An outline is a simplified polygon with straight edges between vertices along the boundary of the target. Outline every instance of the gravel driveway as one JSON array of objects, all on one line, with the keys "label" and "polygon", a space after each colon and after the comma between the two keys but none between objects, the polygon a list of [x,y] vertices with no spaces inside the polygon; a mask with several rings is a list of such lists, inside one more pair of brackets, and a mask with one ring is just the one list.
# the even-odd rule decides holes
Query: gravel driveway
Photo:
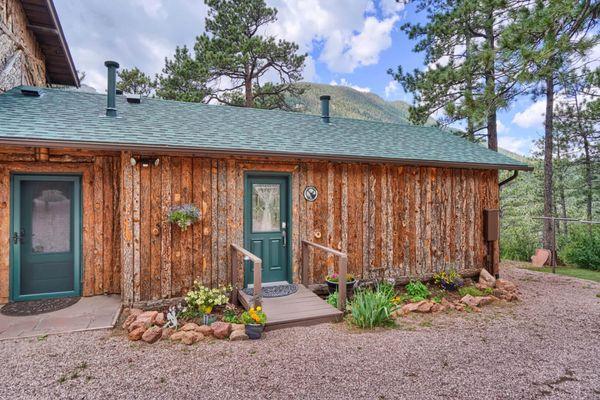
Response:
[{"label": "gravel driveway", "polygon": [[526,399],[549,398],[600,399],[600,297],[600,284],[586,281],[504,267],[503,276],[517,283],[522,291],[522,303],[484,307],[483,313],[410,317],[397,329],[357,332],[342,324],[286,329],[268,333],[266,339],[256,342],[206,342],[190,347],[165,343],[150,345],[129,342],[122,337],[100,332],[81,333],[1,342],[0,398],[144,399],[257,398],[292,399],[296,398],[435,399],[447,398],[500,399],[513,398]]}]

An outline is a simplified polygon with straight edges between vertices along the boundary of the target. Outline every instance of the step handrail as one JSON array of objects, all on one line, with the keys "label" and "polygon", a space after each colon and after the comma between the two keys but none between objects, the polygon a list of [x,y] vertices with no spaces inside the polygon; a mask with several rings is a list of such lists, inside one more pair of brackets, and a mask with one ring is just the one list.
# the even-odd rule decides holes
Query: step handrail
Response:
[{"label": "step handrail", "polygon": [[256,307],[261,306],[262,300],[262,259],[242,247],[235,244],[231,244],[231,275],[233,291],[232,296],[232,300],[234,304],[238,304],[238,294],[237,281],[238,273],[237,269],[238,259],[238,254],[242,254],[244,256],[244,260],[248,259],[253,262],[253,273],[254,277],[253,296],[253,306]]},{"label": "step handrail", "polygon": [[308,284],[309,260],[309,248],[312,247],[338,257],[338,272],[339,276],[338,281],[338,308],[340,311],[344,311],[346,304],[346,281],[348,258],[347,253],[342,252],[335,249],[312,242],[306,240],[302,240],[302,282],[306,287]]}]

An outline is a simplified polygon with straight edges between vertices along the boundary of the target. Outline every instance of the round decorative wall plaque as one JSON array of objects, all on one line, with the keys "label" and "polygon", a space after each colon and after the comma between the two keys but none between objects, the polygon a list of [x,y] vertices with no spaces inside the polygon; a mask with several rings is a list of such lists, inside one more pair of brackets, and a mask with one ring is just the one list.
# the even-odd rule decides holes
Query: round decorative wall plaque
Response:
[{"label": "round decorative wall plaque", "polygon": [[305,199],[308,201],[313,202],[317,199],[318,195],[318,191],[316,187],[314,186],[307,186],[304,190],[303,194]]}]

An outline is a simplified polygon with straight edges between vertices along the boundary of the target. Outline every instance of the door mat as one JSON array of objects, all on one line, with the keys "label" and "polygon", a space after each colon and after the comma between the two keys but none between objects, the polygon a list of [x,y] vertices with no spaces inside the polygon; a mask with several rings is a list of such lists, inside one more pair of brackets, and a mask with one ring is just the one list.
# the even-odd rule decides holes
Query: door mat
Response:
[{"label": "door mat", "polygon": [[4,305],[0,310],[1,314],[9,316],[28,316],[42,314],[60,310],[75,304],[79,301],[80,297],[68,297],[64,298],[54,298],[38,300],[11,303]]},{"label": "door mat", "polygon": [[[270,298],[287,296],[296,293],[299,287],[295,284],[288,284],[286,285],[282,285],[263,287],[262,290],[262,298]],[[243,290],[246,295],[253,296],[253,288],[245,288]]]}]

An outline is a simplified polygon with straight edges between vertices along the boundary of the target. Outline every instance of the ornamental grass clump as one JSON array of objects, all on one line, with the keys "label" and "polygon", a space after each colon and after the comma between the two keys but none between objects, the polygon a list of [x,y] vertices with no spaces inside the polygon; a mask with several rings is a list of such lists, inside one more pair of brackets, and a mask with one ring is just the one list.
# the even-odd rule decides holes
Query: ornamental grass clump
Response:
[{"label": "ornamental grass clump", "polygon": [[229,300],[229,294],[232,290],[232,286],[222,286],[218,288],[209,288],[202,285],[195,281],[194,284],[193,289],[186,294],[185,299],[188,306],[197,310],[205,314],[211,314],[213,307],[227,304]]},{"label": "ornamental grass clump", "polygon": [[184,205],[172,207],[168,215],[168,219],[170,223],[177,224],[181,229],[183,231],[187,230],[188,227],[199,220],[201,214],[199,209],[193,204],[184,204]]},{"label": "ornamental grass clump", "polygon": [[393,300],[395,296],[392,285],[388,284],[379,284],[375,290],[367,288],[356,291],[352,300],[349,304],[351,322],[358,327],[365,329],[370,329],[380,326],[389,326],[394,324],[391,314],[395,307]]}]

